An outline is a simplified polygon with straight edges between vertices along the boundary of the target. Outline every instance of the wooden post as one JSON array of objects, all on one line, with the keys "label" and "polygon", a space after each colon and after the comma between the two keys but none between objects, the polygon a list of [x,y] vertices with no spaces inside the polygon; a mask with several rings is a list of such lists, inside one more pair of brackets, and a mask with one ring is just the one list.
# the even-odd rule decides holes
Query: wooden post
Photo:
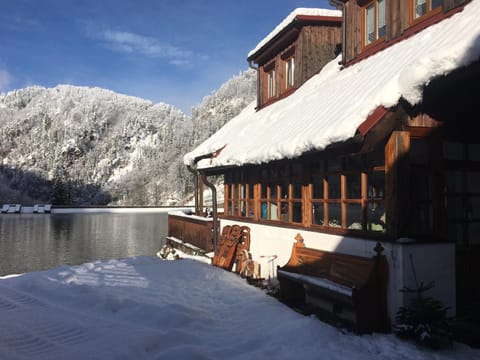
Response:
[{"label": "wooden post", "polygon": [[404,233],[408,233],[409,227],[409,200],[410,196],[409,192],[410,170],[409,154],[410,148],[410,133],[407,131],[393,131],[385,147],[385,173],[386,193],[385,202],[386,212],[387,232],[394,237],[400,237]]}]

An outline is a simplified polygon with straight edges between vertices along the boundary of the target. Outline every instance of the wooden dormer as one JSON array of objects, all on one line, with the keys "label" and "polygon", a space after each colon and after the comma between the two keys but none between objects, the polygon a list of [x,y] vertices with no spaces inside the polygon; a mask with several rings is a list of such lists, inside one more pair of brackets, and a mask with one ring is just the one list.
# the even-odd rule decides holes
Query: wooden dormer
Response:
[{"label": "wooden dormer", "polygon": [[332,60],[340,51],[342,34],[341,29],[341,12],[335,10],[315,9],[297,9],[290,14],[277,28],[258,44],[256,48],[249,53],[247,60],[251,64],[255,64],[258,70],[257,109],[261,108],[289,95],[315,74],[319,72],[325,64]]},{"label": "wooden dormer", "polygon": [[336,5],[339,10],[343,10],[344,19],[343,57],[343,63],[347,65],[357,62],[422,30],[460,11],[469,0],[330,0],[331,5]]}]

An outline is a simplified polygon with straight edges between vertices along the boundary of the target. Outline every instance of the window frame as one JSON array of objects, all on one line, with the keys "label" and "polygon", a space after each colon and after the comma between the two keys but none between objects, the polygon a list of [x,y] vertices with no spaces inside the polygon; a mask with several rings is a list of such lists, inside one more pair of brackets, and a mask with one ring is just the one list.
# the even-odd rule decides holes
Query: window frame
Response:
[{"label": "window frame", "polygon": [[[362,42],[363,48],[367,48],[385,40],[386,36],[387,28],[387,4],[386,0],[372,0],[362,6],[361,17],[362,15]],[[374,36],[373,40],[369,41],[368,36],[369,36],[368,29],[368,9],[372,7],[373,5],[373,32]],[[380,35],[379,16],[379,2],[383,2],[383,9],[384,11],[383,16],[384,28],[383,33],[384,34]]]},{"label": "window frame", "polygon": [[425,0],[426,8],[426,9],[425,13],[419,16],[416,16],[416,2],[419,0],[410,0],[409,3],[409,13],[410,23],[413,24],[424,21],[425,20],[443,11],[443,2],[440,3],[440,5],[432,9],[432,1],[434,0]]},{"label": "window frame", "polygon": [[276,85],[276,71],[274,66],[273,68],[268,71],[267,72],[267,99],[271,99],[275,97],[276,95],[276,90],[277,86]]},{"label": "window frame", "polygon": [[[382,148],[372,153],[324,158],[309,157],[305,159],[294,161],[282,161],[267,165],[253,167],[251,173],[246,172],[247,176],[238,175],[242,170],[234,170],[225,176],[225,212],[226,216],[239,217],[261,222],[303,227],[337,233],[353,232],[372,236],[387,235],[386,212],[386,194],[385,155]],[[241,193],[242,185],[246,191]],[[241,210],[247,208],[247,214]],[[335,187],[332,193],[333,183]]]},{"label": "window frame", "polygon": [[295,87],[296,81],[295,76],[296,78],[295,67],[295,56],[290,56],[289,58],[285,59],[285,86],[287,90],[291,88]]}]

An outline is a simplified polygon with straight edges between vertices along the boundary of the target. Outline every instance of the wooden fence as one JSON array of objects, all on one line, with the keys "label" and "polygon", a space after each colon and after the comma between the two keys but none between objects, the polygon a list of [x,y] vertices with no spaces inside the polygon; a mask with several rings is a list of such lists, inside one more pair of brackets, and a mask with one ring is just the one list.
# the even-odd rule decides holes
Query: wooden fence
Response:
[{"label": "wooden fence", "polygon": [[168,236],[181,240],[208,252],[213,251],[213,218],[204,218],[197,216],[180,215],[168,214]]}]

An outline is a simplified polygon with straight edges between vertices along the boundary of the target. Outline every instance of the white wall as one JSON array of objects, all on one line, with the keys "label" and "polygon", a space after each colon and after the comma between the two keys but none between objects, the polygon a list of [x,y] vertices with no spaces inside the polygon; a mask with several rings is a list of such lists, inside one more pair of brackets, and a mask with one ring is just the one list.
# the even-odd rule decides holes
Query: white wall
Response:
[{"label": "white wall", "polygon": [[[427,294],[443,302],[445,306],[451,306],[450,316],[455,314],[455,245],[450,243],[426,244],[382,242],[389,266],[388,299],[388,312],[392,322],[399,307],[407,304],[406,295],[400,291],[404,286],[415,287],[415,283],[410,258],[412,257],[418,281],[426,283],[432,280],[437,284]],[[250,227],[251,240],[250,251],[254,260],[261,264],[261,274],[265,279],[276,278],[276,269],[277,265],[281,266],[288,262],[296,234],[301,234],[307,247],[366,257],[374,256],[376,241],[309,231],[302,229],[295,229],[221,219],[221,226],[237,224]],[[277,256],[273,263],[268,261],[273,254]]]}]

